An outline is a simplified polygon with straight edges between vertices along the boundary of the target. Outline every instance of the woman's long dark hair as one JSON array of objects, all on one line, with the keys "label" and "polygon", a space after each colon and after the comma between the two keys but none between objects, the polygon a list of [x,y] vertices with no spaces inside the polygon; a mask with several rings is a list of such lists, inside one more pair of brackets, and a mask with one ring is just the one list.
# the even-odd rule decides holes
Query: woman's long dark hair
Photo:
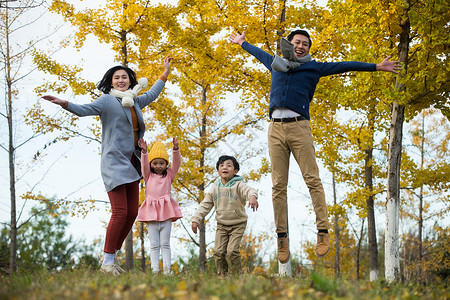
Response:
[{"label": "woman's long dark hair", "polygon": [[130,82],[130,87],[128,88],[132,89],[137,83],[136,74],[134,71],[127,67],[120,65],[119,65],[109,69],[105,74],[102,79],[97,85],[98,90],[99,90],[107,94],[111,91],[112,85],[112,78],[114,73],[118,70],[124,70],[127,72]]}]

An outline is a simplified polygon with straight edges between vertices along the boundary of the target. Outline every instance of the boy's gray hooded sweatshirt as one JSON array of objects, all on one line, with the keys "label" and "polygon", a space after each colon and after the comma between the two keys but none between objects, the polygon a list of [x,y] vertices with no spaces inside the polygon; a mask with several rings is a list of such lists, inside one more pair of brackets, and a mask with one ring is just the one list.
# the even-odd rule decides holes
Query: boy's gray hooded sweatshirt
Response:
[{"label": "boy's gray hooded sweatshirt", "polygon": [[212,187],[208,191],[205,196],[205,198],[200,204],[193,217],[193,222],[200,223],[203,218],[211,211],[212,207],[214,207],[216,211],[216,221],[221,224],[226,225],[234,225],[247,221],[247,215],[245,211],[246,201],[248,201],[251,195],[253,195],[257,198],[257,191],[243,182],[243,177],[235,175],[226,185],[222,184],[221,178],[217,179]]}]

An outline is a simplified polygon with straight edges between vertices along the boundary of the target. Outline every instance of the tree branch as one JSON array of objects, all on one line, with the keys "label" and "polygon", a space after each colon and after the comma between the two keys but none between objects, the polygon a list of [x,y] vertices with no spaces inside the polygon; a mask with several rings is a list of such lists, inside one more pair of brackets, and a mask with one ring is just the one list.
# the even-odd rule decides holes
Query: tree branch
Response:
[{"label": "tree branch", "polygon": [[199,247],[200,246],[198,242],[193,238],[188,230],[185,226],[181,218],[180,220],[181,224],[183,228],[184,228],[192,242]]}]

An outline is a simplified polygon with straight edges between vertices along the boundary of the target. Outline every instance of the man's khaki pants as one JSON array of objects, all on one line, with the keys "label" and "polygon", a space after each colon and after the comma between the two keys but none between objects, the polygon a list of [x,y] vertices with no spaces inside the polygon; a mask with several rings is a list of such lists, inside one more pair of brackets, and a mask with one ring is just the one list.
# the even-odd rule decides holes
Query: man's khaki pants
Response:
[{"label": "man's khaki pants", "polygon": [[269,153],[271,162],[272,174],[272,196],[276,229],[277,234],[287,232],[287,186],[288,182],[290,153],[292,153],[298,164],[305,182],[308,187],[316,217],[316,223],[317,229],[329,229],[327,209],[323,187],[319,175],[319,170],[316,162],[315,153],[309,120],[301,120],[287,123],[277,122],[271,122],[269,126],[268,137]]},{"label": "man's khaki pants", "polygon": [[241,260],[240,251],[240,244],[246,227],[247,221],[234,225],[225,225],[218,223],[217,224],[215,243],[214,256],[216,264],[217,274],[220,275],[226,275],[228,272],[228,266],[227,259],[229,260],[231,267],[231,272],[241,274],[242,272]]}]

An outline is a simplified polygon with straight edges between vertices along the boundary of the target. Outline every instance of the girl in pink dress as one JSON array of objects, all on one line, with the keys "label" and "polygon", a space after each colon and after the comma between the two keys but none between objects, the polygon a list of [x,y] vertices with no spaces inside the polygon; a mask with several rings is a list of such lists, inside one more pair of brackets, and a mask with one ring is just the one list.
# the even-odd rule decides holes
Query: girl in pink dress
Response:
[{"label": "girl in pink dress", "polygon": [[181,157],[177,139],[173,137],[172,165],[170,169],[168,166],[168,154],[163,143],[159,142],[154,143],[149,153],[147,153],[147,144],[144,139],[139,140],[139,145],[141,149],[141,164],[142,174],[145,184],[145,199],[139,209],[137,221],[146,222],[150,240],[150,251],[151,267],[153,272],[159,272],[159,259],[161,251],[163,262],[163,267],[164,273],[169,274],[171,266],[171,259],[170,238],[172,222],[182,217],[178,202],[174,200],[171,194],[171,186],[179,169],[181,161]]}]

